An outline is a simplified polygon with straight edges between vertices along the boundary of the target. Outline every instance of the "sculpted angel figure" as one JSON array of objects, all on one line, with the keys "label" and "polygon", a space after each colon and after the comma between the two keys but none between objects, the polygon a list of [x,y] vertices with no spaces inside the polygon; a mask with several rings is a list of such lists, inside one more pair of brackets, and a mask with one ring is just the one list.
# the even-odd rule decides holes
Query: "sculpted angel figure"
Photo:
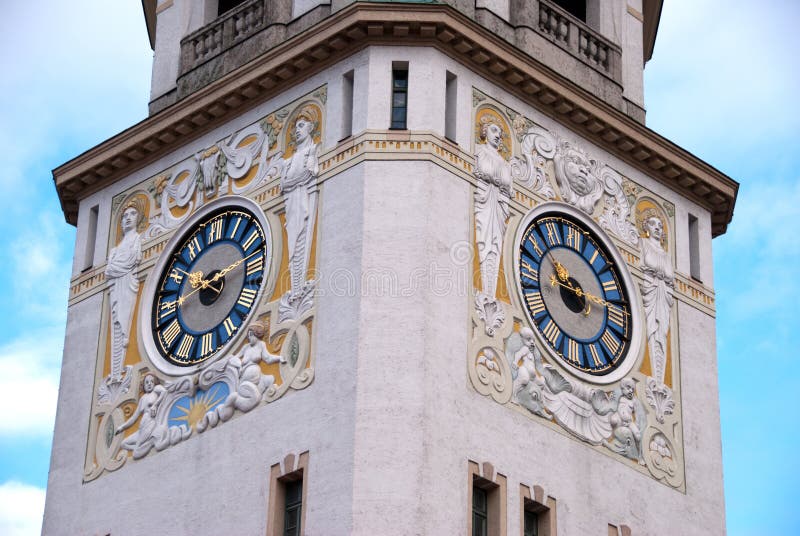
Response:
[{"label": "sculpted angel figure", "polygon": [[666,362],[666,342],[671,310],[674,300],[674,273],[670,256],[663,246],[664,230],[664,221],[651,209],[643,214],[642,225],[645,234],[641,239],[641,264],[644,274],[644,280],[641,285],[643,303],[646,315],[648,349],[653,367],[654,378],[660,383],[664,383]]},{"label": "sculpted angel figure", "polygon": [[640,464],[644,465],[643,453],[641,444],[643,428],[646,424],[646,420],[644,407],[635,395],[635,384],[633,380],[625,377],[620,383],[620,388],[611,395],[613,411],[610,416],[610,423],[613,429],[611,441],[603,441],[604,445],[611,450],[631,459],[637,460]]},{"label": "sculpted angel figure", "polygon": [[306,108],[301,112],[296,121],[294,131],[295,151],[290,158],[285,160],[280,185],[286,205],[286,220],[287,242],[291,280],[290,301],[301,299],[308,289],[306,280],[310,249],[316,214],[316,194],[314,190],[319,169],[317,150],[318,146],[314,143],[312,135],[317,125],[318,120],[312,109]]},{"label": "sculpted angel figure", "polygon": [[585,153],[573,147],[567,141],[562,141],[554,157],[555,175],[563,200],[571,205],[576,206],[589,215],[593,214],[597,203],[604,191],[603,183],[595,174],[596,162],[589,159]]},{"label": "sculpted angel figure", "polygon": [[258,363],[263,362],[267,364],[278,363],[286,363],[282,356],[277,356],[270,353],[263,339],[265,332],[264,326],[259,323],[253,323],[247,331],[248,341],[240,351],[229,358],[227,366],[235,370],[238,376],[238,384],[236,390],[229,395],[224,405],[232,413],[234,408],[246,412],[254,408],[260,401],[263,394],[275,381],[274,376],[262,373]]},{"label": "sculpted angel figure", "polygon": [[147,374],[143,381],[143,389],[144,393],[140,398],[136,409],[127,421],[126,421],[116,429],[116,435],[121,433],[132,426],[141,415],[141,420],[138,430],[122,441],[121,448],[132,451],[134,459],[138,459],[146,455],[156,445],[160,436],[164,435],[165,430],[159,430],[157,419],[157,411],[166,394],[166,389],[162,386],[156,384],[156,378],[151,374]]},{"label": "sculpted angel figure", "polygon": [[479,314],[485,321],[487,334],[492,335],[494,331],[504,321],[504,313],[501,305],[496,302],[496,288],[504,235],[506,230],[513,185],[510,165],[500,153],[502,130],[500,126],[493,122],[485,122],[481,129],[480,139],[485,141],[476,148],[474,175],[478,181],[474,197],[475,207],[476,235],[481,276],[482,292],[478,297],[477,305]]},{"label": "sculpted angel figure", "polygon": [[[514,377],[514,397],[517,402],[530,411],[548,419],[553,417],[545,410],[542,392],[545,383],[537,374],[537,362],[541,363],[541,356],[534,343],[534,332],[527,326],[520,329],[519,334],[521,345],[508,343],[510,352],[513,356],[511,360],[512,377]],[[517,345],[520,349],[513,350]]]},{"label": "sculpted angel figure", "polygon": [[136,272],[142,258],[141,245],[141,235],[137,230],[144,216],[135,202],[131,201],[124,206],[121,217],[123,237],[119,244],[110,251],[105,272],[110,288],[111,322],[112,339],[111,352],[111,368],[110,381],[118,383],[122,381],[123,362],[128,345],[132,314],[140,284]]}]

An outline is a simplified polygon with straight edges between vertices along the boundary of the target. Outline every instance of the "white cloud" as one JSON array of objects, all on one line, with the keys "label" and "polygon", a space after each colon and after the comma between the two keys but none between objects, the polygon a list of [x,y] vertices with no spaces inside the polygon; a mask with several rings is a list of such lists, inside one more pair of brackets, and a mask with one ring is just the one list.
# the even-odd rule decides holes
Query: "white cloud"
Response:
[{"label": "white cloud", "polygon": [[45,490],[40,488],[13,481],[7,481],[0,485],[0,534],[7,536],[39,536],[41,529],[45,498]]},{"label": "white cloud", "polygon": [[47,437],[52,433],[57,401],[61,356],[63,349],[63,333],[60,329],[43,332],[31,332],[22,338],[0,347],[0,407],[5,408],[0,414],[0,436],[19,435]]}]

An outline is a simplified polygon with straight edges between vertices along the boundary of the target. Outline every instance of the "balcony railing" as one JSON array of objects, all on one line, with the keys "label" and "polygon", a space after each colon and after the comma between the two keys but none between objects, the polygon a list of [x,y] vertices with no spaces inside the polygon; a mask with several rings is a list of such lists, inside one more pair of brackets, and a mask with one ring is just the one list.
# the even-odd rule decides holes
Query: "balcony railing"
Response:
[{"label": "balcony railing", "polygon": [[538,0],[538,7],[533,14],[539,20],[534,22],[534,29],[538,33],[614,80],[620,82],[621,74],[621,49],[581,21],[548,0]]},{"label": "balcony railing", "polygon": [[181,40],[181,75],[260,31],[268,25],[266,3],[270,0],[249,0]]}]

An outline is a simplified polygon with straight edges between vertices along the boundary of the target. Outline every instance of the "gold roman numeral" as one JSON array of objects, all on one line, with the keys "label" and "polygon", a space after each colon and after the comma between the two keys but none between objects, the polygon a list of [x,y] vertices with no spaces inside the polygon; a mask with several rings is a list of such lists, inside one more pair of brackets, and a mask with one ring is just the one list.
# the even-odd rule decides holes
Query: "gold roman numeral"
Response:
[{"label": "gold roman numeral", "polygon": [[539,257],[543,256],[543,252],[539,246],[538,243],[533,234],[533,232],[528,236],[528,240],[531,245]]},{"label": "gold roman numeral", "polygon": [[542,300],[541,292],[536,291],[531,292],[526,292],[525,297],[532,314],[534,316],[545,310],[545,306]]},{"label": "gold roman numeral", "polygon": [[242,291],[237,303],[245,307],[250,308],[252,305],[258,291],[252,289],[244,288]]},{"label": "gold roman numeral", "polygon": [[523,260],[521,262],[521,266],[524,271],[522,275],[529,278],[536,282],[540,281],[539,280],[539,276],[538,271],[536,271],[527,261]]},{"label": "gold roman numeral", "polygon": [[175,356],[182,358],[187,358],[192,345],[194,341],[193,335],[185,334],[177,351]]},{"label": "gold roman numeral", "polygon": [[576,364],[580,364],[580,352],[578,342],[570,338],[568,341],[568,359],[572,362]]},{"label": "gold roman numeral", "polygon": [[612,322],[621,328],[624,326],[624,311],[619,308],[615,306],[607,305],[608,313],[608,317],[610,322]]},{"label": "gold roman numeral", "polygon": [[597,257],[599,253],[599,250],[595,249],[595,250],[589,261],[589,264],[593,264]]},{"label": "gold roman numeral", "polygon": [[182,332],[181,327],[177,320],[178,319],[174,319],[162,333],[162,336],[167,347],[171,346],[178,336]]},{"label": "gold roman numeral", "polygon": [[556,244],[560,244],[560,238],[556,226],[555,222],[549,221],[546,223],[547,235],[548,241],[551,246]]},{"label": "gold roman numeral", "polygon": [[612,279],[602,284],[603,289],[606,293],[610,292],[617,291],[617,289],[616,282]]},{"label": "gold roman numeral", "polygon": [[619,347],[619,343],[613,336],[609,331],[605,331],[601,339],[611,351],[613,355],[618,353]]},{"label": "gold roman numeral", "polygon": [[568,229],[567,240],[567,244],[577,251],[581,251],[581,243],[582,235],[580,231],[570,226]]},{"label": "gold roman numeral", "polygon": [[234,238],[236,234],[238,227],[241,222],[242,218],[241,217],[237,217],[236,222],[229,236],[229,238]]},{"label": "gold roman numeral", "polygon": [[195,235],[188,245],[189,251],[189,256],[190,260],[194,260],[194,259],[201,250],[201,245],[200,247],[199,239],[197,235]]},{"label": "gold roman numeral", "polygon": [[255,242],[259,235],[258,231],[254,229],[247,239],[242,245],[242,247],[245,251],[249,249],[251,245]]},{"label": "gold roman numeral", "polygon": [[595,367],[596,368],[600,367],[602,364],[598,351],[595,345],[596,344],[593,344],[589,345],[590,354]]},{"label": "gold roman numeral", "polygon": [[173,280],[176,284],[180,285],[181,282],[184,276],[177,269],[173,269],[170,273],[169,278]]},{"label": "gold roman numeral", "polygon": [[212,351],[212,333],[210,332],[203,335],[201,339],[201,355],[206,355]]},{"label": "gold roman numeral", "polygon": [[224,320],[223,324],[228,336],[231,336],[236,330],[237,329],[230,317],[228,317]]},{"label": "gold roman numeral", "polygon": [[247,263],[246,270],[246,275],[250,276],[259,271],[263,270],[263,256],[258,256]]},{"label": "gold roman numeral", "polygon": [[559,328],[553,321],[552,319],[549,319],[548,322],[543,331],[543,333],[550,343],[555,346],[558,338],[561,333]]},{"label": "gold roman numeral", "polygon": [[222,237],[224,218],[220,217],[211,222],[210,227],[208,239],[208,243],[210,244],[217,240],[218,240]]},{"label": "gold roman numeral", "polygon": [[165,301],[161,302],[160,307],[160,314],[159,318],[163,319],[173,313],[174,313],[176,309],[177,301],[173,300],[174,301]]}]

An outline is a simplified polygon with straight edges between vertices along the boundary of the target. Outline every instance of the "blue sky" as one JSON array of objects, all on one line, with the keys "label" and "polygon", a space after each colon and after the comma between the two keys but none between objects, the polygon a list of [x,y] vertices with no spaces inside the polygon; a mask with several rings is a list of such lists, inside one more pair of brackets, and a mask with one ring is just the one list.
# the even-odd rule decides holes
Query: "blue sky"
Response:
[{"label": "blue sky", "polygon": [[[796,37],[800,23],[800,1],[705,0],[665,2],[654,56],[644,72],[649,126],[742,183],[734,219],[727,234],[713,241],[718,317],[719,374],[728,532],[732,535],[800,534],[800,516],[792,500],[800,491],[800,463],[795,451],[800,439],[794,396],[800,392],[800,377],[794,349],[799,346],[800,246],[794,227],[800,213],[800,77]],[[12,536],[38,534],[43,507],[59,373],[74,232],[63,220],[49,170],[146,117],[152,56],[139,1],[82,0],[68,3],[49,0],[36,2],[8,2],[0,22],[0,103],[0,145],[4,152],[0,183],[0,269],[5,276],[0,290],[0,398],[0,534]]]}]

